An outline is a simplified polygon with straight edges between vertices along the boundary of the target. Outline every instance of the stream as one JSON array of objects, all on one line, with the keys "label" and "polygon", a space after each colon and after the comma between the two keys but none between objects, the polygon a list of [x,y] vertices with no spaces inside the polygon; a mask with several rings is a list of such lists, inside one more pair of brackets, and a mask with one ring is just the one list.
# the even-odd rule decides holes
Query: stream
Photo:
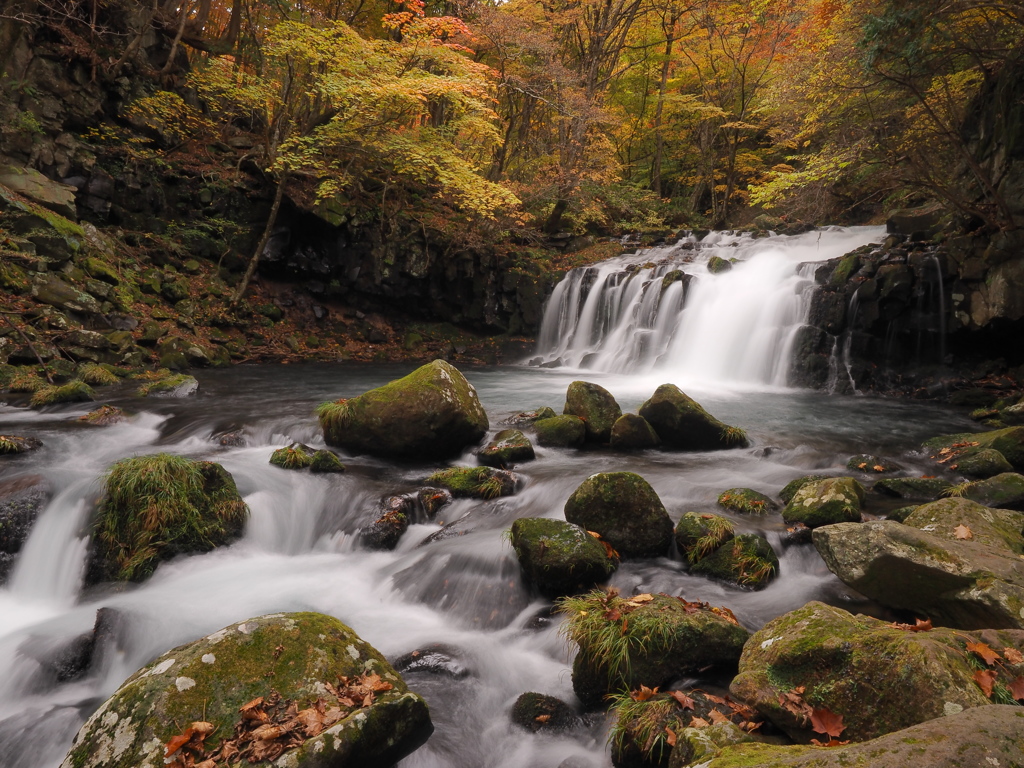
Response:
[{"label": "stream", "polygon": [[[792,333],[805,319],[809,269],[799,264],[831,257],[878,237],[877,228],[761,242],[721,238],[739,261],[724,275],[708,275],[702,250],[674,246],[614,261],[569,303],[572,272],[552,300],[533,365],[463,368],[488,413],[493,433],[512,414],[549,405],[560,411],[568,383],[580,377],[609,389],[625,411],[635,411],[660,383],[675,382],[719,419],[748,431],[751,448],[705,453],[579,451],[538,447],[536,461],[516,467],[526,482],[519,494],[490,501],[457,500],[439,512],[437,521],[411,526],[394,552],[373,552],[359,547],[357,531],[374,519],[379,498],[416,489],[435,466],[399,465],[364,456],[344,456],[345,474],[317,476],[269,465],[271,451],[293,440],[324,447],[313,410],[322,401],[353,396],[411,371],[416,365],[321,364],[240,367],[196,372],[199,394],[185,399],[138,399],[127,384],[104,393],[104,400],[134,414],[127,422],[103,428],[75,422],[96,403],[28,410],[15,395],[0,407],[2,431],[42,438],[43,449],[1,461],[0,481],[32,473],[44,477],[54,492],[0,591],[0,767],[49,768],[59,765],[82,722],[132,673],[166,650],[243,619],[277,611],[315,610],[338,617],[398,666],[409,686],[427,699],[435,729],[427,743],[400,763],[405,768],[555,768],[564,762],[579,768],[610,766],[606,718],[597,715],[562,735],[530,734],[510,724],[509,710],[520,693],[534,690],[572,701],[571,656],[550,603],[527,590],[505,532],[519,516],[562,517],[563,503],[580,483],[594,472],[629,470],[649,480],[675,521],[687,511],[723,513],[715,499],[725,489],[744,485],[774,496],[791,479],[809,473],[841,473],[851,454],[865,452],[896,458],[913,474],[929,473],[930,465],[915,449],[925,437],[977,428],[966,416],[934,404],[786,389],[783,373]],[[252,513],[244,536],[232,546],[167,562],[145,583],[121,588],[82,586],[87,524],[106,471],[119,458],[161,451],[220,462],[233,476]],[[661,592],[728,606],[750,630],[813,599],[867,613],[880,610],[836,580],[810,545],[786,546],[779,514],[757,519],[727,514],[741,531],[764,533],[780,555],[780,577],[763,591],[753,592],[687,574],[678,558],[625,562],[609,582],[623,593]],[[92,629],[99,608],[113,608],[119,618],[116,635],[83,678],[60,683],[46,659],[74,638]],[[659,311],[644,289],[681,264],[697,277],[685,300]],[[623,281],[613,307],[599,284],[625,265],[650,263]],[[222,447],[213,436],[241,429],[245,447]],[[456,464],[476,464],[468,452]]]}]

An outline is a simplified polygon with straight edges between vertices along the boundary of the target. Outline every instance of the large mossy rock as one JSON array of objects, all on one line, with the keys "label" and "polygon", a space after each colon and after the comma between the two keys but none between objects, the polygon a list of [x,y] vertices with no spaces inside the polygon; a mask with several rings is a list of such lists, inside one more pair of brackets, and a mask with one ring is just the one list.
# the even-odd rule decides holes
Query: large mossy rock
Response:
[{"label": "large mossy rock", "polygon": [[866,596],[890,607],[911,610],[930,616],[936,623],[967,629],[989,628],[1024,628],[1024,513],[989,508],[965,499],[950,498],[917,507],[901,524],[890,520],[828,526],[814,531],[814,544],[830,570],[846,583]]},{"label": "large mossy rock", "polygon": [[12,435],[8,434],[0,434],[0,456],[11,455],[15,455],[39,449],[43,446],[43,442],[39,438]]},{"label": "large mossy rock", "polygon": [[[77,735],[61,768],[163,768],[166,743],[196,724],[211,733],[180,752],[199,759],[216,759],[216,765],[227,765],[227,759],[213,758],[236,734],[236,727],[249,734],[259,721],[243,720],[241,709],[268,717],[264,724],[278,726],[261,732],[265,738],[236,742],[237,747],[251,744],[254,753],[265,757],[239,763],[307,768],[389,766],[421,744],[432,729],[427,705],[421,697],[411,691],[383,657],[339,620],[315,612],[266,615],[238,623],[168,652],[130,677],[88,720]],[[365,688],[366,698],[360,697],[354,706],[341,701],[334,692],[347,688],[354,693]],[[325,702],[322,711],[314,708],[318,700]]]},{"label": "large mossy rock", "polygon": [[[700,755],[701,768],[857,768],[965,768],[1024,765],[1024,708],[1010,704],[972,708],[934,719],[869,741],[824,749],[810,746],[785,746],[751,743],[724,747],[711,759]],[[686,768],[693,765],[692,761],[675,763],[673,759],[669,768]]]},{"label": "large mossy rock", "polygon": [[954,465],[965,458],[970,457],[986,449],[994,450],[1000,453],[1017,472],[1024,472],[1024,426],[1016,426],[997,430],[979,433],[960,433],[932,438],[924,443],[923,448],[933,457],[949,465]]},{"label": "large mossy rock", "polygon": [[981,479],[989,478],[1001,474],[1013,471],[1013,467],[1000,452],[993,449],[981,449],[959,459],[951,469],[968,478]]},{"label": "large mossy rock", "polygon": [[695,401],[673,384],[665,384],[658,387],[653,396],[640,407],[639,414],[650,424],[661,439],[664,447],[673,449],[699,451],[747,447],[750,443],[743,431],[725,424],[712,416]]},{"label": "large mossy rock", "polygon": [[589,382],[575,381],[568,386],[563,414],[575,416],[581,419],[584,424],[587,442],[609,443],[613,425],[622,415],[621,409],[609,391],[600,386]]},{"label": "large mossy rock", "polygon": [[239,494],[231,475],[219,464],[163,454],[124,459],[114,464],[105,481],[105,494],[98,506],[90,547],[89,581],[140,581],[151,575],[160,562],[181,554],[205,552],[238,538],[248,517],[248,509]]},{"label": "large mossy rock", "polygon": [[323,404],[317,411],[327,445],[382,457],[419,460],[451,456],[480,441],[487,431],[488,419],[473,387],[457,369],[445,361],[435,360],[402,378],[343,402]]},{"label": "large mossy rock", "polygon": [[667,512],[656,492],[644,478],[632,472],[598,473],[586,479],[567,500],[564,510],[566,520],[602,535],[624,558],[637,557],[655,557],[667,554],[672,539],[673,527]]},{"label": "large mossy rock", "polygon": [[784,520],[788,523],[801,523],[810,528],[844,522],[855,522],[861,520],[861,506],[864,496],[864,489],[857,481],[849,477],[838,477],[821,479],[802,484],[790,499],[782,513]]},{"label": "large mossy rock", "polygon": [[439,487],[450,491],[453,496],[463,498],[477,498],[485,500],[514,494],[518,490],[521,480],[520,476],[510,471],[491,468],[492,467],[454,467],[438,471],[428,476],[424,482],[429,486]]},{"label": "large mossy rock", "polygon": [[541,418],[534,423],[538,443],[542,446],[549,447],[574,448],[582,446],[586,439],[586,429],[583,421],[579,417],[568,415]]},{"label": "large mossy rock", "polygon": [[477,452],[477,457],[481,464],[498,468],[508,468],[520,463],[533,460],[535,456],[533,445],[523,432],[517,429],[506,429],[497,433],[493,439]]},{"label": "large mossy rock", "polygon": [[661,441],[651,425],[642,417],[636,414],[623,414],[612,426],[610,441],[612,449],[622,451],[645,450],[659,446]]},{"label": "large mossy rock", "polygon": [[732,511],[744,514],[764,514],[778,510],[778,506],[769,496],[748,488],[731,488],[720,494],[717,500],[718,504]]},{"label": "large mossy rock", "polygon": [[[738,674],[731,684],[731,694],[751,705],[797,741],[808,742],[813,735],[809,715],[797,702],[817,710],[825,709],[844,718],[842,738],[861,742],[953,712],[992,703],[975,681],[974,672],[983,664],[967,650],[967,643],[984,643],[999,649],[1024,650],[1024,632],[1016,630],[986,630],[974,633],[942,628],[925,631],[910,631],[870,617],[850,614],[841,609],[813,601],[764,625],[745,645]],[[1023,668],[1017,664],[997,673],[1004,686]],[[795,692],[796,701],[786,695]]]},{"label": "large mossy rock", "polygon": [[922,501],[932,501],[937,500],[950,491],[953,485],[950,481],[942,478],[910,477],[896,477],[877,481],[872,487],[873,491],[888,496],[905,500]]},{"label": "large mossy rock", "polygon": [[543,596],[556,597],[586,591],[607,580],[618,566],[617,560],[612,557],[604,544],[577,525],[564,521],[546,518],[520,518],[513,523],[511,530],[511,542],[519,560],[526,581],[534,585]]},{"label": "large mossy rock", "polygon": [[1024,509],[1024,475],[1011,472],[1007,472],[982,480],[971,483],[964,491],[964,498],[977,502],[986,506],[1018,510]]},{"label": "large mossy rock", "polygon": [[614,592],[596,591],[583,596],[566,598],[560,602],[560,609],[567,617],[563,632],[579,649],[573,664],[572,678],[574,691],[586,707],[597,707],[608,693],[660,686],[680,676],[710,667],[729,667],[735,664],[749,635],[728,610],[663,594],[644,594],[625,599]]}]

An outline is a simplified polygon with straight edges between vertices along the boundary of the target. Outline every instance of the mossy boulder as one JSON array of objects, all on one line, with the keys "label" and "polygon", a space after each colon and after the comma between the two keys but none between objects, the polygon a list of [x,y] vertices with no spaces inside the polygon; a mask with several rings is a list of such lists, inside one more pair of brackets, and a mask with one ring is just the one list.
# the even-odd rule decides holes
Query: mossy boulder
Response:
[{"label": "mossy boulder", "polygon": [[885,458],[867,454],[858,454],[850,458],[846,465],[847,469],[854,471],[858,471],[868,474],[884,474],[903,470],[902,465]]},{"label": "mossy boulder", "polygon": [[199,390],[199,383],[193,376],[184,374],[166,376],[143,383],[137,390],[137,394],[141,396],[155,396],[179,398],[193,395]]},{"label": "mossy boulder", "polygon": [[522,431],[515,429],[506,429],[497,433],[493,439],[477,452],[477,457],[481,464],[498,468],[508,468],[520,463],[533,460],[535,456],[534,448],[528,437]]},{"label": "mossy boulder", "polygon": [[534,424],[538,444],[547,447],[556,447],[573,448],[582,446],[586,438],[586,430],[583,422],[579,417],[566,415],[538,419]]},{"label": "mossy boulder", "polygon": [[717,500],[719,505],[729,510],[743,514],[764,514],[778,510],[778,506],[769,496],[748,488],[732,488],[721,493]]},{"label": "mossy boulder", "polygon": [[0,456],[9,455],[15,455],[37,450],[43,446],[43,442],[39,438],[11,435],[0,435]]},{"label": "mossy boulder", "polygon": [[948,464],[954,464],[985,449],[991,449],[999,452],[1017,472],[1024,472],[1024,426],[1014,426],[991,431],[978,433],[960,433],[936,437],[925,442],[922,448],[934,458]]},{"label": "mossy boulder", "polygon": [[807,475],[796,478],[785,485],[779,493],[779,496],[785,504],[788,504],[799,490],[804,486],[810,483],[825,479],[825,477],[818,475]]},{"label": "mossy boulder", "polygon": [[770,543],[762,536],[754,534],[739,534],[691,564],[691,572],[753,589],[763,589],[779,574],[779,560]]},{"label": "mossy boulder", "polygon": [[787,504],[782,513],[784,520],[788,523],[801,523],[811,528],[843,522],[856,522],[861,520],[861,505],[864,495],[863,487],[855,480],[849,477],[819,479],[801,486]]},{"label": "mossy boulder", "polygon": [[104,405],[78,417],[78,421],[84,422],[96,426],[108,426],[123,422],[126,418],[124,411],[116,406]]},{"label": "mossy boulder", "polygon": [[457,369],[445,361],[435,360],[402,378],[343,402],[323,404],[317,411],[327,445],[388,458],[419,460],[456,455],[468,446],[476,443],[487,433],[488,419],[473,387]]},{"label": "mossy boulder", "polygon": [[[744,648],[737,676],[729,687],[733,695],[751,705],[796,741],[808,742],[813,736],[808,712],[785,697],[799,688],[796,698],[812,709],[826,709],[843,717],[842,738],[861,742],[959,710],[991,704],[976,682],[967,643],[982,642],[994,648],[1024,649],[1024,632],[1011,630],[986,630],[976,633],[940,628],[915,633],[869,616],[856,615],[815,601],[771,621],[751,637]],[[1013,668],[999,674],[1013,674]]]},{"label": "mossy boulder", "polygon": [[989,508],[963,498],[950,498],[917,507],[901,524],[891,520],[829,526],[814,531],[813,542],[829,569],[850,586],[866,596],[888,606],[923,613],[937,623],[968,629],[991,627],[1024,629],[1024,513]]},{"label": "mossy boulder", "polygon": [[320,449],[313,453],[309,466],[311,473],[340,473],[346,471],[346,468],[337,455],[328,450]]},{"label": "mossy boulder", "polygon": [[969,484],[963,493],[963,497],[987,506],[1018,510],[1024,509],[1024,475],[1008,472],[987,479],[973,482]]},{"label": "mossy boulder", "polygon": [[640,407],[639,414],[651,425],[662,441],[663,447],[680,450],[700,451],[747,447],[750,443],[743,431],[725,424],[711,415],[695,401],[673,384],[665,384],[658,387],[653,396]]},{"label": "mossy boulder", "polygon": [[611,447],[615,450],[622,451],[644,450],[654,448],[660,445],[661,441],[651,425],[642,417],[636,414],[624,414],[616,420],[612,427],[610,438]]},{"label": "mossy boulder", "polygon": [[106,478],[103,497],[98,506],[91,538],[88,581],[93,582],[108,580],[140,581],[151,575],[159,563],[180,554],[205,552],[236,539],[241,534],[248,515],[248,509],[238,492],[232,477],[220,464],[164,454],[127,458],[114,464]]},{"label": "mossy boulder", "polygon": [[879,480],[872,486],[872,490],[883,495],[906,500],[925,501],[933,501],[939,499],[952,488],[953,484],[948,480],[941,478],[909,477],[898,477]]},{"label": "mossy boulder", "polygon": [[554,417],[558,415],[552,408],[545,406],[533,411],[528,411],[520,412],[504,420],[502,423],[511,426],[528,425],[540,420]]},{"label": "mossy boulder", "polygon": [[513,523],[511,530],[511,542],[519,560],[526,581],[535,586],[543,596],[556,597],[588,590],[608,579],[618,566],[618,561],[609,554],[607,547],[581,527],[568,522],[546,518],[520,518]]},{"label": "mossy boulder", "polygon": [[[182,749],[199,763],[218,753],[238,732],[252,732],[240,711],[244,708],[281,728],[275,739],[267,732],[258,749],[266,758],[249,763],[285,765],[295,768],[333,766],[389,766],[420,745],[432,729],[427,704],[409,689],[383,656],[337,619],[318,613],[271,614],[233,624],[206,637],[172,649],[130,677],[83,725],[61,768],[159,768],[164,765],[165,744],[199,722],[209,732],[196,749]],[[331,691],[347,686],[365,689],[367,695],[352,707]],[[316,709],[317,700],[325,702],[325,709]]]},{"label": "mossy boulder", "polygon": [[734,537],[735,533],[734,525],[728,518],[718,515],[694,512],[687,512],[679,519],[674,531],[675,540],[680,553],[692,564],[707,556]]},{"label": "mossy boulder", "polygon": [[598,473],[586,479],[571,495],[563,508],[566,520],[598,533],[614,547],[624,558],[637,557],[655,557],[667,554],[672,538],[672,523],[662,502],[650,484],[639,475],[629,472]]},{"label": "mossy boulder", "polygon": [[535,692],[525,692],[518,697],[512,708],[510,719],[514,724],[531,732],[564,730],[574,726],[580,721],[571,706],[556,697]]},{"label": "mossy boulder", "polygon": [[425,484],[446,489],[455,497],[489,499],[515,494],[520,484],[520,477],[512,472],[488,467],[453,467],[436,472],[426,478]]},{"label": "mossy boulder", "polygon": [[269,460],[270,463],[283,469],[295,470],[309,468],[313,461],[313,451],[306,445],[299,443],[293,443],[288,446],[274,450]]},{"label": "mossy boulder", "polygon": [[583,420],[587,442],[609,443],[613,425],[622,414],[621,409],[610,392],[597,384],[581,381],[574,381],[568,386],[563,414],[575,416]]},{"label": "mossy boulder", "polygon": [[45,386],[33,393],[30,402],[31,407],[41,407],[55,404],[77,402],[87,402],[93,400],[94,392],[90,386],[81,380],[74,380],[62,385]]},{"label": "mossy boulder", "polygon": [[582,596],[565,598],[558,604],[566,617],[563,632],[579,649],[574,661],[572,675],[573,688],[581,702],[588,708],[599,706],[608,693],[663,685],[681,676],[711,667],[727,668],[735,664],[749,635],[728,610],[663,594],[642,594],[627,598],[618,596],[615,592],[595,591]]},{"label": "mossy boulder", "polygon": [[977,479],[984,479],[1008,472],[1013,472],[1013,467],[1000,452],[993,449],[982,449],[962,457],[951,468],[965,477]]},{"label": "mossy boulder", "polygon": [[[829,748],[751,743],[725,747],[713,755],[706,755],[700,764],[704,768],[757,768],[769,766],[773,768],[891,768],[913,766],[932,768],[969,768],[998,765],[1003,766],[1024,765],[1024,741],[1020,737],[1024,724],[1024,707],[1010,705],[995,705],[958,711],[864,742]],[[684,768],[685,764],[672,762],[669,768]]]},{"label": "mossy boulder", "polygon": [[734,265],[728,260],[718,256],[711,256],[707,263],[708,272],[712,274],[718,274],[730,271]]}]

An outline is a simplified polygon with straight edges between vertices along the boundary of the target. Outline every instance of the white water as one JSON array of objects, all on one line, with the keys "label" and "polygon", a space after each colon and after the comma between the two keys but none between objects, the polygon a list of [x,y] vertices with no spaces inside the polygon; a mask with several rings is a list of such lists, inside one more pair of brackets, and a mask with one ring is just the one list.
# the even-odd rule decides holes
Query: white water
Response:
[{"label": "white water", "polygon": [[[545,312],[534,363],[630,374],[656,372],[686,388],[706,389],[713,384],[742,389],[786,386],[794,337],[807,318],[812,294],[814,264],[844,254],[864,244],[879,241],[884,234],[883,227],[829,228],[796,236],[773,236],[756,240],[747,235],[712,233],[698,243],[691,236],[674,245],[648,249],[594,266],[574,269],[555,289]],[[706,266],[712,255],[733,261],[732,269],[715,275]],[[663,286],[663,278],[676,269],[692,276],[688,289],[678,280]]]}]

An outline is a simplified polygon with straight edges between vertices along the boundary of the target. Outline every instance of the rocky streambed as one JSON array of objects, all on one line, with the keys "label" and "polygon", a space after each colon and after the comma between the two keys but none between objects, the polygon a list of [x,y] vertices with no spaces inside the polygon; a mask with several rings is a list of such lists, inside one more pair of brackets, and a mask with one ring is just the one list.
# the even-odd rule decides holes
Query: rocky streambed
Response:
[{"label": "rocky streambed", "polygon": [[1009,405],[983,425],[941,406],[791,391],[691,391],[641,376],[587,376],[525,368],[459,370],[440,360],[422,368],[317,366],[203,371],[192,385],[141,398],[134,385],[97,385],[99,403],[29,404],[14,394],[5,407],[0,518],[6,580],[0,592],[0,748],[14,766],[173,764],[209,768],[239,759],[284,765],[590,766],[895,765],[909,753],[931,766],[1020,762],[1024,661],[1024,433]]}]

